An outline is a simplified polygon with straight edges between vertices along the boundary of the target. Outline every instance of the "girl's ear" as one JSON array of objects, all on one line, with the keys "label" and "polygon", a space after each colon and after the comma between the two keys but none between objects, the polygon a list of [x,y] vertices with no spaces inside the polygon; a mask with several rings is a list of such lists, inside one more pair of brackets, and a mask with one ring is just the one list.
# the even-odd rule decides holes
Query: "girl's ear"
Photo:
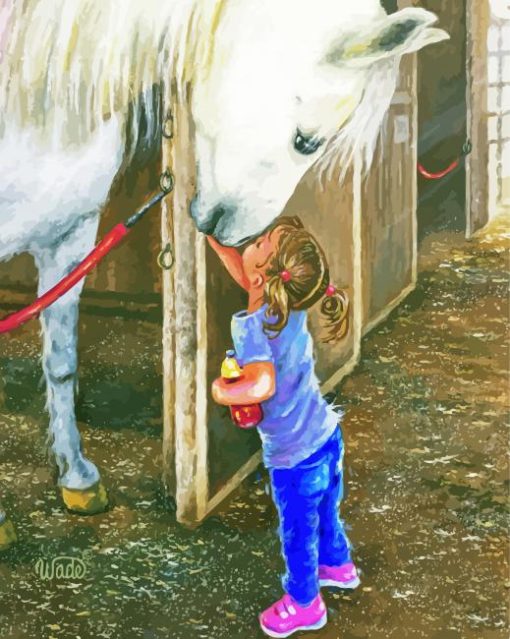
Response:
[{"label": "girl's ear", "polygon": [[260,288],[264,286],[265,284],[265,280],[261,272],[256,272],[251,278],[251,284],[253,288]]}]

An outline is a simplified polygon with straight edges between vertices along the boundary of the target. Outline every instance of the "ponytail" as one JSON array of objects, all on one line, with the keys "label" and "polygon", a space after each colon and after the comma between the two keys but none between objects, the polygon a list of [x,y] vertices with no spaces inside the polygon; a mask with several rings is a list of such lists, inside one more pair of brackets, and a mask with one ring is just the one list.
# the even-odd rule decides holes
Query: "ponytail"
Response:
[{"label": "ponytail", "polygon": [[285,281],[278,272],[267,279],[265,290],[265,297],[268,302],[268,307],[265,315],[272,318],[270,322],[264,322],[263,326],[265,331],[272,337],[276,337],[279,333],[288,323],[290,309],[289,306],[289,297],[285,285]]},{"label": "ponytail", "polygon": [[306,310],[321,301],[321,314],[324,320],[325,333],[323,337],[323,342],[330,343],[342,339],[347,333],[349,326],[349,298],[344,290],[335,288],[330,282],[328,263],[322,249],[313,236],[306,231],[298,220],[283,218],[275,227],[280,226],[282,230],[277,249],[265,271],[266,275],[264,298],[267,304],[266,317],[268,321],[263,324],[264,329],[270,338],[276,337],[288,324],[290,312]]},{"label": "ponytail", "polygon": [[337,289],[329,285],[321,304],[321,314],[325,320],[324,324],[326,331],[322,341],[326,343],[336,342],[344,338],[348,331],[349,327],[349,307],[350,305],[349,298],[345,290]]}]

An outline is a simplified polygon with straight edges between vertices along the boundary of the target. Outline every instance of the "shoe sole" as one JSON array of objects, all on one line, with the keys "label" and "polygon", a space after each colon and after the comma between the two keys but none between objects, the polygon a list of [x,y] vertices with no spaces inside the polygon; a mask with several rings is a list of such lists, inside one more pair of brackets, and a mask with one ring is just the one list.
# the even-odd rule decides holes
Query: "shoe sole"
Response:
[{"label": "shoe sole", "polygon": [[332,587],[342,589],[354,589],[358,587],[361,582],[357,576],[356,578],[348,582],[342,582],[334,580],[323,579],[319,580],[320,587]]},{"label": "shoe sole", "polygon": [[322,628],[326,625],[327,621],[327,614],[323,614],[325,615],[315,624],[307,626],[303,626],[297,627],[289,632],[285,633],[278,633],[267,628],[261,623],[260,626],[264,633],[270,637],[277,639],[284,639],[290,636],[296,632],[300,632],[318,630]]}]

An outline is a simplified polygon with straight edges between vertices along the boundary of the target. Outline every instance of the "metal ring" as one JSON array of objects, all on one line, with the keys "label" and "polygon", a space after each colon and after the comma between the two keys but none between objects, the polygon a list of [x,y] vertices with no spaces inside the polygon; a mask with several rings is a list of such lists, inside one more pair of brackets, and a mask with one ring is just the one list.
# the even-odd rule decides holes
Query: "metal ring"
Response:
[{"label": "metal ring", "polygon": [[162,249],[157,258],[157,262],[159,266],[162,270],[171,270],[175,263],[175,258],[173,252],[171,243],[167,243],[163,250]]},{"label": "metal ring", "polygon": [[174,129],[174,120],[171,112],[168,112],[167,116],[163,123],[162,130],[162,134],[164,138],[169,139],[173,139]]},{"label": "metal ring", "polygon": [[175,181],[174,177],[170,170],[166,169],[160,176],[160,187],[165,195],[170,193],[174,189]]},{"label": "metal ring", "polygon": [[472,149],[472,143],[470,139],[467,139],[464,143],[462,149],[462,154],[465,156],[469,155],[471,153]]}]

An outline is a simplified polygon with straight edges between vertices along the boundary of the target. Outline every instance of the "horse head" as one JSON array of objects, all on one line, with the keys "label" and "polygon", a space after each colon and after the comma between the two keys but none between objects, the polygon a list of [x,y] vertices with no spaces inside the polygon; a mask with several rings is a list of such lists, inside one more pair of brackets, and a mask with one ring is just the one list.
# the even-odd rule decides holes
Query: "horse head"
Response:
[{"label": "horse head", "polygon": [[307,2],[260,0],[256,5],[240,2],[228,3],[217,29],[211,63],[197,79],[193,91],[192,110],[196,128],[197,193],[190,210],[199,230],[214,234],[224,245],[238,245],[259,234],[279,215],[306,171],[332,155],[347,164],[357,150],[364,150],[366,157],[371,155],[381,125],[395,89],[401,56],[449,37],[444,31],[432,27],[436,19],[434,14],[420,8],[407,8],[388,16],[377,0],[358,0],[354,3],[325,0]]}]

